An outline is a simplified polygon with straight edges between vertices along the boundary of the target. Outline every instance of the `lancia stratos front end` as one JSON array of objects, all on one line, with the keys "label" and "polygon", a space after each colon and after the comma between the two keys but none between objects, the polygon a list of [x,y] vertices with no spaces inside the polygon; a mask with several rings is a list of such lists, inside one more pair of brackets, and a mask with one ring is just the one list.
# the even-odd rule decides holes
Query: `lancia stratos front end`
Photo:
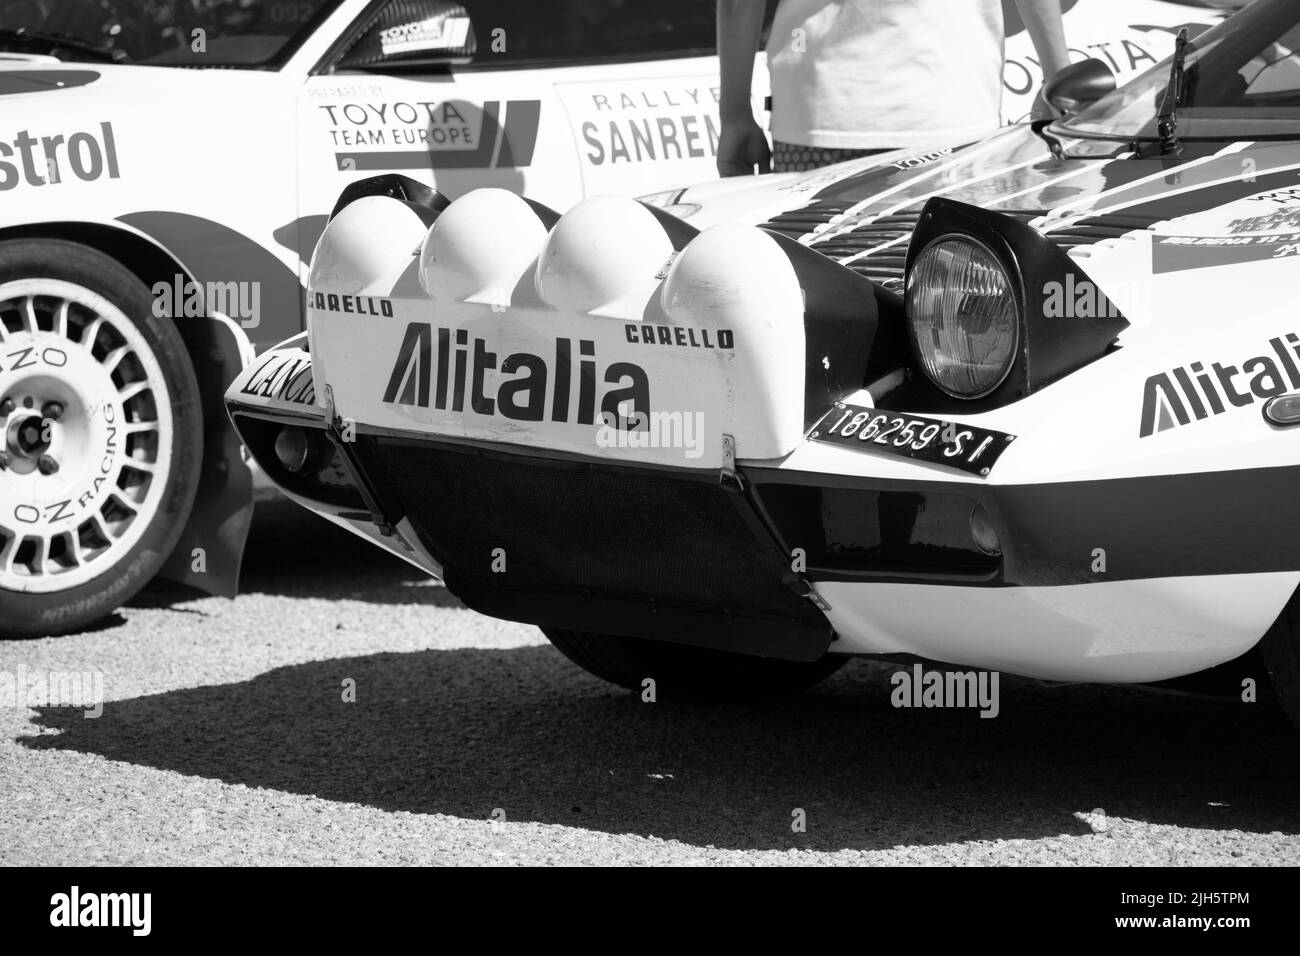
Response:
[{"label": "lancia stratos front end", "polygon": [[594,197],[562,216],[501,190],[477,190],[454,202],[390,178],[355,193],[332,217],[311,264],[309,342],[291,341],[250,367],[228,391],[229,409],[252,454],[289,496],[426,569],[475,611],[536,625],[591,671],[634,687],[655,665],[720,680],[758,665],[804,683],[848,655],[903,655],[1054,680],[1150,682],[1203,670],[1247,652],[1270,629],[1300,582],[1296,497],[1300,324],[1254,261],[1206,272],[1153,270],[1154,232],[1105,239],[1085,261],[1019,218],[936,197],[925,203],[907,247],[901,296],[776,231],[736,223],[696,229],[635,200]]},{"label": "lancia stratos front end", "polygon": [[[719,188],[734,211],[748,189],[763,225],[720,220],[694,189],[673,201],[690,222],[631,198],[592,197],[563,214],[499,189],[476,190],[452,202],[403,176],[360,181],[341,197],[310,264],[307,341],[292,340],[248,368],[227,391],[230,413],[252,454],[287,495],[425,569],[475,611],[539,626],[561,651],[593,673],[628,687],[704,696],[787,690],[814,682],[852,654],[920,659],[1062,681],[1156,682],[1210,669],[1260,645],[1284,705],[1300,716],[1300,534],[1300,318],[1300,121],[1290,120],[1276,76],[1259,93],[1223,78],[1262,60],[1265,74],[1300,26],[1300,13],[1279,0],[1264,0],[1179,51],[1180,56],[1047,132],[1053,148],[1024,126],[963,148],[868,160],[798,177],[763,177]],[[1101,87],[1096,61],[1080,65],[1084,89]]]}]

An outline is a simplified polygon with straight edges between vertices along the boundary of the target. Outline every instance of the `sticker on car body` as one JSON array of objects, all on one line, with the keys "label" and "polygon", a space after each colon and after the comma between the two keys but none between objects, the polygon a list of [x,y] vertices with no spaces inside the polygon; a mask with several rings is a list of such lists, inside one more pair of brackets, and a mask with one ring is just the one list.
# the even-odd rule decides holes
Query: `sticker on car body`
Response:
[{"label": "sticker on car body", "polygon": [[231,389],[237,389],[238,400],[241,404],[267,409],[290,410],[317,407],[310,354],[298,347],[273,350],[263,355],[237,378]]},{"label": "sticker on car body", "polygon": [[420,21],[403,24],[380,31],[381,50],[384,56],[431,50],[441,51],[465,48],[470,30],[470,21],[468,17],[443,14]]},{"label": "sticker on car body", "polygon": [[459,100],[382,100],[378,101],[360,100],[314,104],[324,122],[338,171],[364,171],[523,168],[531,167],[539,133],[542,104],[540,100],[490,100],[479,105]]}]

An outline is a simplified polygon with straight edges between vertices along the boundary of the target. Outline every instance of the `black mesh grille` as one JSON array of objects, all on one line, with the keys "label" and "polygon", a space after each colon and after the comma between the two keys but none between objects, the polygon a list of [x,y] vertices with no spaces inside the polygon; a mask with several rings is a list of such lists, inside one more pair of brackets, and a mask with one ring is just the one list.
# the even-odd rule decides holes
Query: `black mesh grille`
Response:
[{"label": "black mesh grille", "polygon": [[[842,263],[856,272],[894,291],[901,291],[909,242],[921,215],[921,205],[897,213],[868,220],[848,231],[811,242],[809,247]],[[1030,210],[996,210],[1002,214],[1026,222],[1042,213]]]},{"label": "black mesh grille", "polygon": [[[819,621],[817,609],[782,583],[783,562],[772,541],[760,543],[728,492],[713,479],[697,480],[624,468],[470,453],[452,448],[386,444],[373,449],[377,469],[400,500],[424,543],[444,565],[449,586],[458,580],[473,588],[592,594],[692,608]],[[504,548],[507,573],[492,571],[493,552]]]},{"label": "black mesh grille", "polygon": [[1047,238],[1061,248],[1066,250],[1080,246],[1091,245],[1107,239],[1117,238],[1133,231],[1147,230],[1159,221],[1159,217],[1129,214],[1119,212],[1081,219],[1069,226],[1047,232]]},{"label": "black mesh grille", "polygon": [[820,227],[826,225],[852,208],[853,203],[842,201],[827,201],[823,200],[812,203],[806,207],[777,215],[761,227],[798,239]]},{"label": "black mesh grille", "polygon": [[[900,214],[875,218],[849,231],[827,239],[813,241],[812,247],[834,258],[842,258],[867,252],[895,240],[910,238],[919,220],[919,210]],[[903,242],[904,251],[907,245]]]},{"label": "black mesh grille", "polygon": [[[807,242],[811,248],[845,265],[854,271],[894,291],[901,291],[909,240],[920,218],[923,204],[867,220],[847,231],[809,241],[805,238],[817,228],[826,226],[852,208],[849,203],[821,201],[775,217],[763,227]],[[1046,233],[1046,237],[1063,250],[1089,245],[1134,231],[1148,229],[1158,220],[1154,217],[1120,211],[1081,219],[1069,226]],[[1044,214],[1041,210],[997,209],[999,213],[1026,223]]]}]

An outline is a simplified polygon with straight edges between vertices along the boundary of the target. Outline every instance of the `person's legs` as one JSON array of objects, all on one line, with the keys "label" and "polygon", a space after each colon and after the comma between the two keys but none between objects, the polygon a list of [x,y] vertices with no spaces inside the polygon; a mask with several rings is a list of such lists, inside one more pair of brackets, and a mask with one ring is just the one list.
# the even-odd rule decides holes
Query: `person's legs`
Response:
[{"label": "person's legs", "polygon": [[889,148],[856,150],[806,146],[774,140],[772,158],[772,171],[776,173],[808,171],[837,163],[891,151]]}]

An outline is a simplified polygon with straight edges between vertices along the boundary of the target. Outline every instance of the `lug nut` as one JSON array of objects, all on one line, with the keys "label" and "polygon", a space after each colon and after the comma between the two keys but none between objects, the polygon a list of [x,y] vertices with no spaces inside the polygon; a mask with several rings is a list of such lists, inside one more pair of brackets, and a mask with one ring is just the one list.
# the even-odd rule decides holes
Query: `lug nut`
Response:
[{"label": "lug nut", "polygon": [[47,419],[54,420],[60,419],[64,412],[64,408],[63,404],[57,401],[49,401],[43,404],[41,412],[43,417]]},{"label": "lug nut", "polygon": [[38,468],[42,475],[51,475],[55,473],[59,470],[59,464],[51,455],[42,455],[38,460]]},{"label": "lug nut", "polygon": [[8,416],[15,409],[15,401],[11,398],[5,398],[0,403],[0,416]]}]

